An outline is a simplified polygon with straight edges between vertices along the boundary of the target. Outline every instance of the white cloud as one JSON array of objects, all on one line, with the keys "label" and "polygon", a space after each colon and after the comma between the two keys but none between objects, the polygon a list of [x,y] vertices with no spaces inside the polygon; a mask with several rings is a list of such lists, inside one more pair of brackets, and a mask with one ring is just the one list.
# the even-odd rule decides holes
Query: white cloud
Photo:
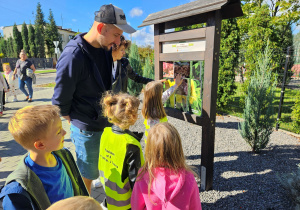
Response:
[{"label": "white cloud", "polygon": [[4,26],[0,26],[0,30],[3,30]]},{"label": "white cloud", "polygon": [[134,8],[130,11],[130,16],[132,17],[141,16],[143,14],[143,10],[142,10],[139,8],[136,7]]},{"label": "white cloud", "polygon": [[136,32],[132,34],[132,41],[136,43],[137,45],[141,46],[145,46],[149,45],[154,46],[154,31],[153,26],[148,26],[141,29],[142,30],[137,30]]},{"label": "white cloud", "polygon": [[77,22],[77,19],[72,19],[73,22]]}]

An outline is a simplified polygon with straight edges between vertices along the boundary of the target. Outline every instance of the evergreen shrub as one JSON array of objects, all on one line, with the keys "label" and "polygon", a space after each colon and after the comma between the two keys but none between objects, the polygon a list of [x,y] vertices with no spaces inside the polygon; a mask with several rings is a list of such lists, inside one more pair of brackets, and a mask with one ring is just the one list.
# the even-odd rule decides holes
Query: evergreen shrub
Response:
[{"label": "evergreen shrub", "polygon": [[269,45],[267,45],[264,54],[259,54],[257,57],[257,64],[250,78],[251,78],[248,88],[247,96],[245,100],[245,106],[243,116],[244,121],[241,122],[239,129],[242,136],[245,140],[251,147],[253,152],[258,153],[262,149],[266,147],[270,139],[270,134],[272,133],[275,120],[274,116],[272,116],[274,113],[274,109],[272,105],[276,83],[272,78],[271,64],[270,59],[271,59]]}]

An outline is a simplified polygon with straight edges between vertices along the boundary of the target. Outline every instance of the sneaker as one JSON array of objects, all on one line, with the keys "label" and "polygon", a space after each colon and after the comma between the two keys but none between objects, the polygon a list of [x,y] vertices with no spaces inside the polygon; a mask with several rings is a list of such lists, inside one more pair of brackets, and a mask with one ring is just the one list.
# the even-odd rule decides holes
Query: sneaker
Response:
[{"label": "sneaker", "polygon": [[11,101],[13,102],[17,102],[18,101],[17,98],[15,98]]},{"label": "sneaker", "polygon": [[104,202],[103,202],[99,205],[101,206],[103,210],[108,210],[108,208],[106,207]]},{"label": "sneaker", "polygon": [[26,101],[30,98],[28,97],[27,97],[23,100]]},{"label": "sneaker", "polygon": [[3,116],[3,112],[0,112],[0,117],[2,117]]},{"label": "sneaker", "polygon": [[30,98],[29,100],[28,98],[28,103],[30,103],[34,101]]},{"label": "sneaker", "polygon": [[102,185],[99,179],[99,178],[92,181],[92,185],[94,188],[98,188],[102,187]]}]

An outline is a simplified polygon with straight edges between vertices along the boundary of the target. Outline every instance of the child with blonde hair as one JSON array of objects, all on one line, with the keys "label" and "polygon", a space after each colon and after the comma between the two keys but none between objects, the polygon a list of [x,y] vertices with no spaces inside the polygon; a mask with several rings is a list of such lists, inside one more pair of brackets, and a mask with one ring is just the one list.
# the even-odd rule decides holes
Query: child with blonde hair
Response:
[{"label": "child with blonde hair", "polygon": [[175,127],[166,122],[156,124],[152,129],[150,129],[145,150],[145,165],[140,169],[139,174],[132,193],[131,202],[132,209],[137,210],[147,209],[158,210],[164,209],[197,210],[202,210],[201,205],[198,186],[194,177],[194,173],[186,163],[182,147],[181,139],[179,134]]},{"label": "child with blonde hair", "polygon": [[89,195],[77,166],[70,151],[64,148],[64,137],[66,132],[62,127],[62,123],[60,117],[60,111],[57,106],[49,105],[42,105],[38,106],[27,106],[17,111],[10,120],[8,128],[15,140],[28,152],[20,161],[16,169],[7,177],[5,185],[0,192],[0,200],[3,200],[3,209],[39,209],[43,210],[49,207],[51,204],[63,199],[79,195]]},{"label": "child with blonde hair", "polygon": [[17,101],[17,97],[15,89],[16,88],[15,83],[18,80],[16,80],[9,64],[5,64],[5,70],[4,68],[5,73],[5,77],[8,83],[10,88],[9,90],[10,94],[7,93],[6,96],[6,101],[8,101],[8,97],[9,95],[13,95],[14,96],[14,100],[13,98],[12,102],[16,102]]},{"label": "child with blonde hair", "polygon": [[102,104],[103,114],[114,125],[111,127],[106,127],[101,137],[100,146],[100,152],[98,168],[100,173],[100,180],[104,188],[106,194],[106,198],[102,204],[102,207],[110,209],[131,209],[130,200],[132,191],[139,168],[143,165],[144,160],[139,138],[129,131],[129,127],[135,124],[138,117],[138,108],[140,102],[138,98],[122,93],[114,95],[108,93],[103,98],[101,104]]},{"label": "child with blonde hair", "polygon": [[77,197],[73,197],[62,200],[59,201],[50,206],[47,210],[102,210],[101,206],[100,205],[94,198],[86,196],[75,196]]},{"label": "child with blonde hair", "polygon": [[167,116],[164,109],[163,105],[181,84],[183,80],[181,75],[179,74],[178,73],[175,79],[175,85],[172,86],[164,92],[163,91],[163,86],[161,82],[159,81],[154,81],[147,84],[144,89],[144,97],[142,109],[142,115],[145,120],[144,119],[144,124],[146,129],[145,134],[146,138],[148,135],[148,130],[156,124],[160,122],[167,122]]}]

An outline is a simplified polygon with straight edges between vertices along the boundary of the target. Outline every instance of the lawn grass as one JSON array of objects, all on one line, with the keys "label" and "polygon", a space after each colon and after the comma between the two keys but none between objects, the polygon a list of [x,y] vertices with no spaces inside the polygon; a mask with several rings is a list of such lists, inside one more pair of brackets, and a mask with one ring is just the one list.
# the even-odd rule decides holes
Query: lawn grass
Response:
[{"label": "lawn grass", "polygon": [[[300,90],[294,89],[287,89],[286,87],[284,97],[284,101],[282,107],[281,117],[280,122],[280,128],[291,132],[297,133],[297,129],[293,126],[291,117],[292,115],[292,109],[290,109],[294,106],[296,98],[296,95]],[[236,83],[237,87],[236,93],[233,97],[232,101],[229,102],[228,105],[223,108],[218,110],[218,113],[224,114],[225,113],[234,116],[242,118],[244,108],[240,101],[241,97],[245,96],[244,95],[242,91],[242,86],[240,83]],[[275,91],[275,97],[272,104],[275,110],[274,116],[276,120],[277,118],[279,105],[281,93],[281,88],[277,87]],[[274,128],[276,125],[275,123]]]},{"label": "lawn grass", "polygon": [[54,82],[45,84],[37,85],[35,86],[37,87],[41,87],[52,88],[53,87],[54,88],[56,83]]},{"label": "lawn grass", "polygon": [[56,71],[56,69],[49,69],[45,70],[38,70],[34,73],[36,74],[49,73],[57,72]]}]

